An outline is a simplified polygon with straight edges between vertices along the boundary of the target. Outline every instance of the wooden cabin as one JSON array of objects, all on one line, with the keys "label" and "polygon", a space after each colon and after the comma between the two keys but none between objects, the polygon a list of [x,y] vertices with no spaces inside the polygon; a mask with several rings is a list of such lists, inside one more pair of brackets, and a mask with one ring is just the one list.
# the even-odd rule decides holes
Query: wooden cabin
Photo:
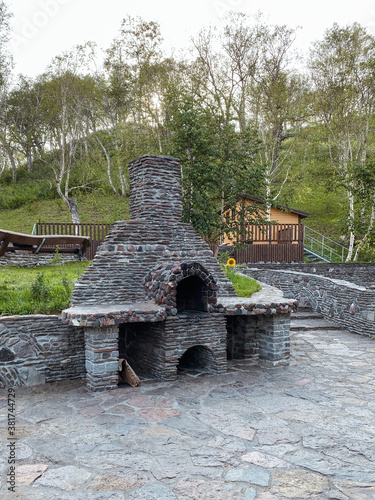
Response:
[{"label": "wooden cabin", "polygon": [[240,216],[248,207],[258,210],[259,218],[267,219],[264,202],[260,199],[249,195],[244,195],[238,200],[236,209],[227,209],[225,216],[236,223],[232,224],[235,229],[232,233],[222,235],[220,243],[231,247],[239,247],[234,250],[234,257],[238,263],[257,262],[298,262],[303,261],[303,229],[302,220],[310,215],[303,211],[279,205],[271,208],[269,223],[258,225],[246,223],[246,217]]}]

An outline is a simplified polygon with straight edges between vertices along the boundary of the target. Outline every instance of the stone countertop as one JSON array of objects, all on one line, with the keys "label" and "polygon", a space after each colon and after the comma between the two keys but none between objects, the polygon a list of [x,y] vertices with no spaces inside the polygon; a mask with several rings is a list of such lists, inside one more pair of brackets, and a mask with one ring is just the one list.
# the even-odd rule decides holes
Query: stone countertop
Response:
[{"label": "stone countertop", "polygon": [[[165,320],[167,315],[166,310],[163,306],[159,306],[149,300],[143,302],[124,304],[85,304],[67,309],[62,312],[62,318],[64,322],[78,327],[103,327],[117,324],[133,322],[156,322]],[[296,309],[296,300],[290,299],[285,299],[281,290],[261,282],[262,289],[248,298],[234,297],[218,297],[218,301],[217,305],[211,307],[210,313],[219,313],[230,316],[235,315],[288,314]]]},{"label": "stone countertop", "polygon": [[282,291],[277,288],[260,282],[262,289],[248,298],[238,297],[218,298],[218,303],[219,311],[227,315],[247,315],[270,314],[287,314],[296,310],[297,299],[286,299]]},{"label": "stone countertop", "polygon": [[166,316],[165,308],[148,301],[138,302],[128,304],[85,304],[67,309],[62,312],[62,318],[64,322],[74,326],[97,327],[101,327],[130,322],[150,322],[163,321]]}]

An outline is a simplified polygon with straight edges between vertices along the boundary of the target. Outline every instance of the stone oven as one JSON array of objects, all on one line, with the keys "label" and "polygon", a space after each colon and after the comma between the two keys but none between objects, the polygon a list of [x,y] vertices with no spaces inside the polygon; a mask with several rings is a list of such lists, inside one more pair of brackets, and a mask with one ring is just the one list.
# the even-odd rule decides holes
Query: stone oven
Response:
[{"label": "stone oven", "polygon": [[94,260],[76,284],[69,309],[63,312],[63,322],[85,329],[85,350],[88,387],[95,391],[115,388],[118,383],[118,359],[124,357],[138,374],[165,379],[175,379],[179,369],[194,367],[214,373],[224,373],[227,369],[227,359],[240,359],[253,358],[271,366],[289,363],[289,314],[295,302],[281,300],[259,303],[254,298],[239,299],[207,244],[190,225],[182,222],[181,169],[178,159],[159,156],[144,156],[129,163],[130,185],[130,220],[116,222],[98,250]]}]

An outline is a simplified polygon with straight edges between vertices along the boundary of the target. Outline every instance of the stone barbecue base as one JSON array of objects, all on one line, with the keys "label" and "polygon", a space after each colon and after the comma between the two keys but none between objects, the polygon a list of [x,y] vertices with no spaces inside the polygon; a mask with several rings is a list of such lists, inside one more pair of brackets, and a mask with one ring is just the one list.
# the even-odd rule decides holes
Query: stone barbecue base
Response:
[{"label": "stone barbecue base", "polygon": [[209,373],[221,374],[227,372],[227,359],[253,359],[263,365],[274,367],[289,364],[290,346],[289,336],[290,326],[290,315],[233,316],[227,317],[218,314],[197,313],[168,317],[165,321],[154,323],[137,322],[99,328],[89,328],[85,329],[86,367],[88,388],[94,391],[109,390],[118,386],[118,359],[126,359],[137,375],[165,380],[176,380],[179,370],[199,370]]},{"label": "stone barbecue base", "polygon": [[[84,329],[85,367],[88,387],[95,391],[107,390],[117,387],[119,380],[119,360],[126,360],[135,373],[166,380],[175,380],[179,370],[196,370],[219,374],[227,371],[227,359],[254,359],[270,367],[289,363],[289,316],[295,305],[295,301],[285,299],[279,291],[264,289],[248,298],[239,298],[208,245],[191,225],[181,221],[182,207],[181,166],[177,158],[147,155],[133,161],[129,165],[131,219],[114,223],[98,250],[93,261],[76,283],[69,308],[62,313],[61,320],[67,330],[74,328],[81,334]],[[12,348],[12,339],[8,339],[0,355],[8,363],[15,367],[18,362]],[[53,345],[55,359],[62,347]],[[66,361],[73,364],[73,349]],[[64,348],[70,352],[69,342]]]},{"label": "stone barbecue base", "polygon": [[145,325],[137,324],[131,324],[121,325],[120,332],[124,354],[137,372],[163,379],[175,380],[177,376],[177,368],[183,355],[190,351],[192,364],[194,360],[195,368],[205,368],[207,372],[218,373],[225,373],[227,366],[226,337],[227,333],[225,317],[218,315],[211,315],[207,313],[183,315],[167,318],[165,322]]},{"label": "stone barbecue base", "polygon": [[78,328],[65,323],[58,316],[32,316],[4,317],[0,319],[0,387],[32,385],[53,381],[86,377],[88,389],[96,391],[107,390],[118,387],[118,359],[125,357],[138,375],[168,380],[175,380],[180,370],[195,370],[219,374],[227,372],[227,360],[250,360],[271,367],[289,364],[289,338],[290,314],[262,315],[236,315],[224,316],[220,314],[199,313],[168,317],[165,321],[153,322],[139,321],[107,326]]}]

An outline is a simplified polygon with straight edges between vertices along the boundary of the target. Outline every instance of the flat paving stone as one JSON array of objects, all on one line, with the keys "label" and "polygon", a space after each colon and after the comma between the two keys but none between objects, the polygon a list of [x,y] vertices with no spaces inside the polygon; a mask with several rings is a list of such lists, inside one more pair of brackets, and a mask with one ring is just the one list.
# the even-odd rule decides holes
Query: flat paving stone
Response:
[{"label": "flat paving stone", "polygon": [[375,493],[375,340],[334,329],[319,318],[303,316],[293,318],[294,326],[291,336],[291,365],[269,370],[243,360],[229,363],[229,372],[223,375],[181,375],[173,382],[147,380],[135,389],[125,385],[105,393],[88,393],[83,380],[59,382],[38,386],[16,388],[16,493],[7,491],[8,461],[6,407],[6,390],[0,391],[0,498],[34,500],[344,500],[374,500]]},{"label": "flat paving stone", "polygon": [[268,486],[270,479],[270,474],[265,470],[261,468],[253,466],[255,467],[231,469],[227,472],[226,477],[226,482],[243,482],[249,484],[263,486]]}]

